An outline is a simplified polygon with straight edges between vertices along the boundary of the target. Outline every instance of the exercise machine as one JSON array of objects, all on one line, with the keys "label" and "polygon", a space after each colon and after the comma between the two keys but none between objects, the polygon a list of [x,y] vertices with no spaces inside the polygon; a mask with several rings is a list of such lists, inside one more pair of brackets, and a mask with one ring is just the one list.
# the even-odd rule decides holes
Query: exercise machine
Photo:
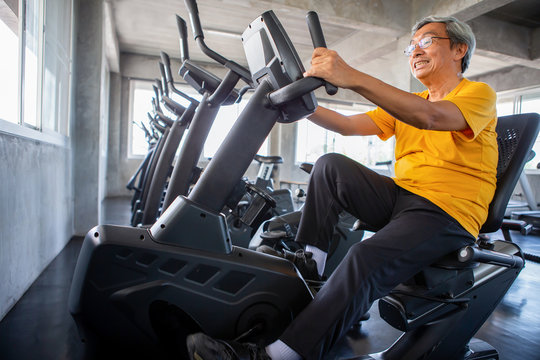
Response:
[{"label": "exercise machine", "polygon": [[[217,338],[256,342],[263,345],[273,341],[312,298],[312,293],[292,263],[284,259],[233,246],[229,238],[225,217],[219,213],[276,121],[287,122],[295,121],[312,113],[317,103],[312,91],[324,85],[330,94],[337,90],[318,78],[303,78],[303,67],[288,37],[273,12],[268,11],[252,22],[243,35],[244,47],[256,89],[252,97],[209,165],[187,197],[177,197],[153,226],[147,229],[116,226],[97,226],[86,235],[77,263],[70,293],[69,309],[77,324],[81,337],[88,341],[99,340],[109,345],[108,351],[130,349],[140,354],[143,349],[166,348],[180,353],[186,334],[201,331]],[[474,261],[487,262],[477,266],[485,276],[481,279],[474,276],[458,283],[474,293],[455,302],[450,300],[463,293],[448,291],[438,297],[435,293],[423,298],[445,300],[434,306],[421,306],[419,311],[410,313],[422,319],[438,314],[427,329],[417,321],[419,328],[407,342],[393,350],[394,359],[408,359],[407,354],[415,353],[415,358],[445,359],[450,356],[429,357],[440,349],[450,349],[458,353],[498,303],[523,265],[519,250],[513,243],[502,248],[495,244],[489,252],[478,247],[469,247],[459,251],[464,264]],[[489,213],[496,220],[489,223],[488,231],[499,226],[499,207],[507,204],[506,185],[500,188]],[[509,166],[501,171],[501,183],[508,184],[516,167],[520,168],[519,151],[514,156],[499,162]],[[315,46],[323,46],[322,33],[313,12],[308,17]],[[519,136],[525,140],[538,133],[538,120]],[[455,285],[459,282],[449,280],[455,272],[438,275],[439,282],[446,280]],[[463,313],[449,322],[445,319],[457,309]],[[189,5],[196,11],[195,1],[188,0]],[[440,333],[434,331],[437,324],[442,324]],[[470,327],[470,331],[461,333],[462,326]],[[461,341],[453,341],[457,332]],[[244,133],[252,135],[246,141]]]},{"label": "exercise machine", "polygon": [[[225,217],[220,212],[276,121],[291,122],[307,116],[315,110],[317,103],[312,91],[326,83],[317,78],[304,78],[302,64],[285,32],[273,12],[267,12],[250,25],[243,37],[252,76],[257,87],[244,110],[188,197],[177,197],[152,227],[146,229],[116,226],[97,226],[86,235],[77,264],[70,294],[69,306],[82,338],[92,343],[97,339],[123,349],[153,347],[165,343],[181,344],[187,334],[201,329],[215,337],[244,339],[265,343],[272,341],[313,296],[291,262],[231,245]],[[195,1],[187,1],[193,12],[197,11]],[[190,131],[196,123],[194,118]]]}]

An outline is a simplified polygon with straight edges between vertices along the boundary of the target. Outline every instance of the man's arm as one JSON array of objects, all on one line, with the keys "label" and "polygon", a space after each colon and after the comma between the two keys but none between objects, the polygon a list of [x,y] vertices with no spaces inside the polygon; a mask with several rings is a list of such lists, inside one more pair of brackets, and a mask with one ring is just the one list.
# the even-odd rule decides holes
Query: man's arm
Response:
[{"label": "man's arm", "polygon": [[467,129],[468,125],[458,107],[449,101],[429,101],[413,94],[401,90],[351,67],[334,51],[323,48],[316,48],[313,54],[311,68],[303,75],[320,77],[339,87],[350,89],[358,93],[382,108],[391,115],[403,122],[421,129],[452,131],[458,131]]},{"label": "man's arm", "polygon": [[319,106],[313,114],[307,118],[314,123],[327,129],[341,134],[342,135],[380,135],[382,132],[372,119],[367,114],[358,114],[347,116],[338,113],[323,107]]}]

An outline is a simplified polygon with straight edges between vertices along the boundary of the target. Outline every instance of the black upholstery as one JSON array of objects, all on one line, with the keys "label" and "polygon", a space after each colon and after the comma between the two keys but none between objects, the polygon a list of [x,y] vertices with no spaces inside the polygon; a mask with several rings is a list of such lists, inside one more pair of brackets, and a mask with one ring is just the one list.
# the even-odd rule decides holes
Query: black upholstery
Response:
[{"label": "black upholstery", "polygon": [[256,156],[255,154],[254,160],[260,163],[275,164],[282,164],[283,162],[283,158],[280,156],[265,156],[257,154]]},{"label": "black upholstery", "polygon": [[497,188],[492,202],[489,208],[488,217],[480,231],[482,233],[488,233],[497,231],[501,225],[508,202],[517,183],[522,170],[527,160],[535,140],[538,134],[540,123],[540,115],[536,113],[521,114],[499,117],[497,127],[499,151],[499,161],[497,171]]}]

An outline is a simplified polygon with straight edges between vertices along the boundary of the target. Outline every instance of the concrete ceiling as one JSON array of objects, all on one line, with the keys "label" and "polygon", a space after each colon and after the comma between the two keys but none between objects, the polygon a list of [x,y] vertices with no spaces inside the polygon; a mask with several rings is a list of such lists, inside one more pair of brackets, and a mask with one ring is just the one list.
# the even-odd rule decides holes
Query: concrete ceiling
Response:
[{"label": "concrete ceiling", "polygon": [[[264,11],[272,9],[279,18],[304,62],[308,63],[313,48],[305,21],[306,12],[310,10],[318,11],[328,46],[338,51],[351,65],[389,82],[399,73],[407,70],[407,61],[398,61],[403,49],[410,39],[410,28],[415,21],[427,15],[454,16],[468,22],[475,32],[477,39],[477,49],[466,75],[471,78],[517,66],[540,74],[540,0],[299,0],[198,0],[199,11],[207,45],[218,53],[242,65],[246,65],[240,36],[248,24]],[[175,14],[179,15],[188,22],[190,56],[192,60],[205,63],[213,62],[200,52],[192,38],[188,15],[183,0],[105,0],[110,12],[110,29],[116,36],[119,52],[158,56],[160,51],[164,51],[174,58],[179,58],[179,39],[176,25]],[[404,63],[396,68],[396,62]]]}]

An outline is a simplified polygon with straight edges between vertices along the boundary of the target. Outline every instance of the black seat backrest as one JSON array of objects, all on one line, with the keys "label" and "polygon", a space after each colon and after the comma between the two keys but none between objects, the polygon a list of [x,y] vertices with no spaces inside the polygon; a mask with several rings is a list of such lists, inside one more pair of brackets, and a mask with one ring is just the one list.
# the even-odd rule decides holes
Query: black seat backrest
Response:
[{"label": "black seat backrest", "polygon": [[[411,291],[416,295],[435,297],[445,297],[449,294],[458,294],[475,282],[472,268],[477,265],[473,262],[461,263],[458,259],[456,252],[452,252],[418,273],[414,277],[398,286],[390,295],[383,298],[379,301],[379,310],[381,317],[392,326],[403,331],[409,331],[419,327],[443,314],[449,309],[439,307],[439,312],[432,311],[441,304],[411,295]],[[495,232],[500,228],[509,199],[517,183],[539,131],[540,127],[540,114],[521,114],[499,117],[496,129],[499,152],[497,172],[497,188],[489,208],[488,217],[480,232],[485,233]],[[409,293],[407,296],[399,293],[404,290]]]},{"label": "black seat backrest", "polygon": [[497,231],[501,226],[507,205],[517,183],[539,131],[540,125],[540,115],[537,113],[526,113],[499,117],[496,129],[499,153],[497,171],[497,187],[492,201],[489,207],[488,216],[479,233],[489,233]]}]

